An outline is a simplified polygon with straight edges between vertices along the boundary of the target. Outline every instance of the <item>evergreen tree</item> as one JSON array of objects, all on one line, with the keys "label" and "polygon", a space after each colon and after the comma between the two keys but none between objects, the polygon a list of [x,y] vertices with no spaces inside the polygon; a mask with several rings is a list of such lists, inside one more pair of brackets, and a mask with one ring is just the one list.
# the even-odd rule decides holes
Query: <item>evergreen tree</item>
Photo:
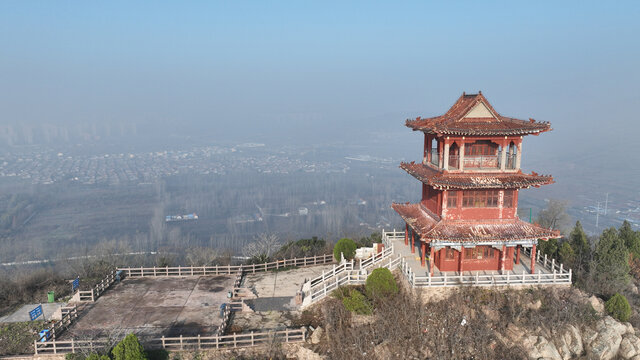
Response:
[{"label": "evergreen tree", "polygon": [[554,238],[545,241],[539,240],[538,243],[539,250],[542,254],[546,254],[547,256],[551,258],[555,258],[557,254],[558,248],[559,250],[558,240]]},{"label": "evergreen tree", "polygon": [[640,259],[640,233],[633,230],[630,223],[626,220],[625,220],[619,230],[619,234],[620,238],[624,241],[625,245],[629,251],[636,259]]},{"label": "evergreen tree", "polygon": [[604,295],[610,296],[622,290],[628,284],[630,267],[628,261],[628,251],[622,238],[618,235],[618,231],[614,228],[610,228],[603,231],[595,250],[593,274],[595,282],[596,291]]},{"label": "evergreen tree", "polygon": [[569,236],[569,244],[574,252],[573,262],[567,265],[571,266],[576,271],[581,272],[586,269],[586,265],[589,263],[591,256],[591,248],[589,242],[580,222],[581,221],[577,221],[575,227],[571,232]]},{"label": "evergreen tree", "polygon": [[611,316],[620,321],[625,322],[629,320],[632,311],[629,303],[625,296],[618,293],[615,293],[605,304],[605,309]]},{"label": "evergreen tree", "polygon": [[132,333],[130,333],[112,349],[113,360],[146,360],[146,355],[142,346],[135,335]]},{"label": "evergreen tree", "polygon": [[575,258],[575,254],[574,251],[571,246],[567,241],[564,241],[560,247],[558,251],[558,254],[560,262],[567,265],[567,266],[571,266],[574,262]]}]

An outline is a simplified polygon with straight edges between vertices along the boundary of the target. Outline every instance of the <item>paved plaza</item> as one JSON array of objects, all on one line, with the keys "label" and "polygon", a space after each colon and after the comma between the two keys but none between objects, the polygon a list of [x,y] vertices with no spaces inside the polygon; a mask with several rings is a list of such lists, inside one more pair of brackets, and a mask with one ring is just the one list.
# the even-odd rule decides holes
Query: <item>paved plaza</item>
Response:
[{"label": "paved plaza", "polygon": [[213,334],[221,323],[220,312],[220,305],[227,301],[227,292],[232,289],[235,276],[217,276],[183,277],[154,277],[125,279],[122,283],[115,285],[107,291],[94,303],[86,305],[79,318],[64,335],[64,337],[82,338],[125,334],[132,332],[143,338],[182,335]]}]

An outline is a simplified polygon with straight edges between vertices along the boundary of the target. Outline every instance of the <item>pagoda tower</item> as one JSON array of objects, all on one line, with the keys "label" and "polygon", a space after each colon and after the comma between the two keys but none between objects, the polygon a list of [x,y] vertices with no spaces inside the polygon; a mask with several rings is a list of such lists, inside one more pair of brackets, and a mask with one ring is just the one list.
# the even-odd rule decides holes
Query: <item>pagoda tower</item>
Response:
[{"label": "pagoda tower", "polygon": [[531,254],[530,272],[534,273],[536,244],[541,241],[560,237],[559,232],[551,230],[520,220],[517,215],[518,191],[522,189],[554,183],[552,176],[522,173],[521,166],[523,136],[536,135],[551,130],[550,123],[506,117],[497,113],[480,91],[476,94],[463,94],[444,115],[405,121],[407,127],[424,133],[424,151],[421,163],[401,163],[400,167],[422,183],[422,199],[419,203],[393,204],[392,208],[405,220],[405,244],[409,245],[410,240],[412,254],[420,246],[421,264],[424,268],[428,253],[430,275],[434,274],[435,266],[440,272],[487,271],[508,271],[513,269],[514,263],[519,265],[521,248],[530,248]]}]

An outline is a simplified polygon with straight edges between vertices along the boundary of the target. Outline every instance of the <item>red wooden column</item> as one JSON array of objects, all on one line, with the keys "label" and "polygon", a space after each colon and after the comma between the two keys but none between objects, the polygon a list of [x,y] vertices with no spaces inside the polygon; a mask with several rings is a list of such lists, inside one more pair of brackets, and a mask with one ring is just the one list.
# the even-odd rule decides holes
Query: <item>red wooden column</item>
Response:
[{"label": "red wooden column", "polygon": [[423,160],[423,164],[426,164],[427,162],[428,151],[427,147],[429,146],[428,141],[428,135],[426,134],[424,134],[424,145]]},{"label": "red wooden column", "polygon": [[504,272],[505,268],[506,256],[506,245],[503,245],[502,248],[500,262],[500,268],[501,272]]},{"label": "red wooden column", "polygon": [[438,168],[443,168],[444,160],[444,142],[443,140],[444,138],[440,139],[438,139],[438,146],[439,164]]},{"label": "red wooden column", "polygon": [[421,266],[424,267],[426,262],[426,243],[422,241],[421,242]]},{"label": "red wooden column", "polygon": [[432,137],[430,136],[425,135],[426,137],[425,152],[426,150],[427,163],[431,163],[432,159],[431,145]]},{"label": "red wooden column", "polygon": [[464,248],[465,247],[461,246],[461,249],[459,253],[459,270],[461,274],[464,271],[463,266]]},{"label": "red wooden column", "polygon": [[414,254],[415,252],[415,231],[412,230],[411,235],[411,253]]},{"label": "red wooden column", "polygon": [[517,245],[516,250],[516,259],[515,263],[517,266],[520,262],[520,245]]},{"label": "red wooden column", "polygon": [[409,224],[405,223],[405,245],[408,245],[408,225]]},{"label": "red wooden column", "polygon": [[536,246],[535,243],[532,247],[531,254],[531,274],[533,274],[535,273],[535,269],[536,251]]},{"label": "red wooden column", "polygon": [[430,244],[430,254],[429,265],[430,275],[433,276],[434,274],[434,249]]}]

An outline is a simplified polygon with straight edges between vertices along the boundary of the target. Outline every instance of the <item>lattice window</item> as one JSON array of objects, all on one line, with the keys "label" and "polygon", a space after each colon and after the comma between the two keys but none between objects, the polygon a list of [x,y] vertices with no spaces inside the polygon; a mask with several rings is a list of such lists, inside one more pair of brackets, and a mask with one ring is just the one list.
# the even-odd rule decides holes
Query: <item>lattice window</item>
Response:
[{"label": "lattice window", "polygon": [[508,208],[514,207],[514,195],[515,191],[513,190],[504,190],[503,207]]},{"label": "lattice window", "polygon": [[456,259],[455,258],[455,250],[451,248],[446,248],[445,253],[445,259],[450,260]]},{"label": "lattice window", "polygon": [[456,191],[448,191],[447,194],[447,207],[450,208],[456,208],[457,206],[458,201],[457,200],[458,192]]},{"label": "lattice window", "polygon": [[498,207],[499,190],[474,190],[470,191],[463,191],[463,207],[474,207],[478,208],[487,207]]},{"label": "lattice window", "polygon": [[480,140],[473,143],[465,143],[465,156],[472,156],[493,155],[497,155],[498,145],[487,140]]},{"label": "lattice window", "polygon": [[478,246],[474,248],[465,248],[464,258],[470,260],[489,259],[494,257],[494,249],[489,246]]}]

